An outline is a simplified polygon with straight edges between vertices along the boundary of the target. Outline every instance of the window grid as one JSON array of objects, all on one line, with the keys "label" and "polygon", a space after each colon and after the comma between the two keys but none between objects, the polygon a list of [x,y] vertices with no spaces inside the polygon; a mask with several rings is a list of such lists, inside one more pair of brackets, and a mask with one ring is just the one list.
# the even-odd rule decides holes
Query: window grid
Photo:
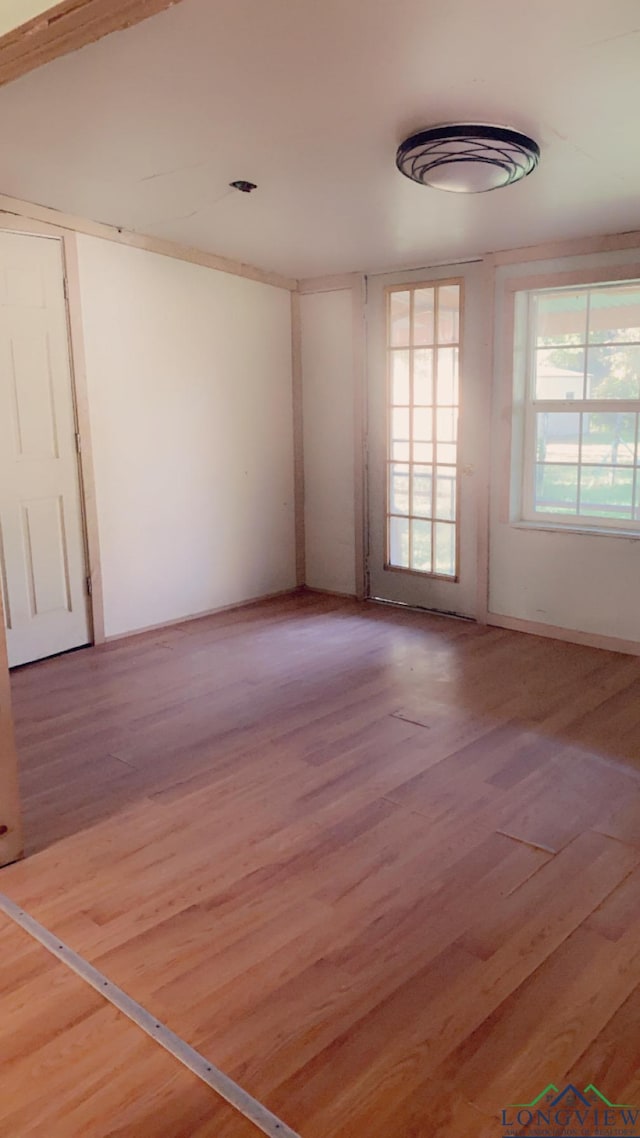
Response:
[{"label": "window grid", "polygon": [[[457,436],[459,399],[460,307],[462,282],[450,281],[416,283],[387,290],[388,428],[386,475],[386,567],[454,581],[458,574],[458,537],[459,491]],[[418,293],[433,293],[431,336],[421,336],[416,329],[416,297]],[[404,295],[408,298],[408,335],[398,344],[392,321],[394,298]],[[426,352],[425,361],[430,359],[430,388],[426,398],[420,398],[416,390],[416,352]],[[396,359],[402,353],[406,353],[408,366],[408,402],[399,402],[395,391]],[[402,510],[397,499],[398,470],[403,470],[406,481],[406,510]],[[397,411],[406,411],[408,419],[408,439],[397,436]],[[448,290],[450,305],[444,312],[451,321],[451,332],[443,334],[442,290]],[[444,401],[441,396],[446,383],[443,371],[443,354],[449,352],[449,397]],[[424,423],[420,431],[424,437],[416,439],[416,412],[430,416],[430,431]],[[445,415],[452,424],[445,441]],[[449,502],[439,504],[439,494]]]},{"label": "window grid", "polygon": [[[578,469],[582,470],[583,436],[584,413],[581,411],[579,415],[579,422],[578,427],[579,431],[578,438]],[[580,514],[581,493],[582,489],[582,480],[579,476],[577,488],[577,513]],[[585,365],[583,377],[583,395],[586,391],[586,351],[585,353]],[[589,305],[589,299],[586,304]],[[587,314],[587,322],[588,320],[588,312]]]},{"label": "window grid", "polygon": [[[605,398],[594,398],[590,385],[590,357],[602,349],[630,349],[640,353],[640,280],[543,290],[529,294],[529,344],[525,406],[525,443],[523,473],[523,520],[545,520],[568,526],[607,530],[640,530],[640,367],[629,366],[627,380],[635,390],[634,397]],[[567,342],[541,344],[539,332],[539,304],[546,296],[559,297],[564,293],[573,296],[586,292],[584,333]],[[581,398],[538,398],[539,358],[542,352],[560,354],[568,348],[583,352]],[[624,334],[635,329],[635,335],[598,339],[592,324],[594,294],[606,305],[617,292],[633,292],[627,325],[620,329]],[[564,458],[559,453],[547,458],[546,438],[541,457],[538,430],[540,416],[577,419],[575,454]],[[575,472],[575,508],[572,493],[555,504],[538,493],[540,481],[548,467]],[[598,448],[593,445],[593,423],[603,423],[607,418],[615,424],[613,441]],[[604,476],[592,502],[586,492],[593,491],[596,472]],[[621,443],[630,455],[630,461],[619,460],[618,449]],[[627,421],[627,438],[622,440],[622,424]],[[604,480],[607,476],[610,486],[609,502]],[[605,379],[617,376],[613,368]],[[616,500],[616,488],[622,497]],[[605,455],[609,444],[610,456]]]}]

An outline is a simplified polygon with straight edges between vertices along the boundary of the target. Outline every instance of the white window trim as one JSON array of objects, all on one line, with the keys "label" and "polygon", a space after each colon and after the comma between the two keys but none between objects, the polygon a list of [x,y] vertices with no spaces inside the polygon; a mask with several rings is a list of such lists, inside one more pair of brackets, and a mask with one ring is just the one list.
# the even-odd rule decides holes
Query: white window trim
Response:
[{"label": "white window trim", "polygon": [[[617,273],[608,278],[570,283],[564,278],[561,283],[546,282],[542,285],[514,290],[514,348],[512,465],[519,467],[515,499],[512,503],[510,523],[515,528],[633,539],[640,540],[640,519],[625,519],[573,514],[554,514],[535,510],[534,487],[536,456],[536,415],[541,412],[600,413],[611,412],[636,414],[636,454],[640,445],[640,400],[594,400],[590,399],[556,400],[537,400],[531,397],[533,382],[535,350],[533,335],[534,322],[533,313],[536,296],[541,292],[603,287],[620,285],[627,280],[634,282],[640,279],[637,275],[621,277]],[[640,480],[640,467],[620,464],[620,470],[633,470],[632,503],[637,500],[637,484]]]}]

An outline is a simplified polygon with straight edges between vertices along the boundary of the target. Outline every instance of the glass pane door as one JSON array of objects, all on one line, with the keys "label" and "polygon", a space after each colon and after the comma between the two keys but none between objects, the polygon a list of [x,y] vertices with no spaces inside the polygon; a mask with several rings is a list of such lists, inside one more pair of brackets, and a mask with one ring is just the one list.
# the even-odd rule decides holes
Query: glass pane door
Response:
[{"label": "glass pane door", "polygon": [[471,616],[476,612],[477,573],[477,469],[483,457],[481,387],[485,377],[480,368],[489,332],[482,314],[481,265],[471,265],[370,279],[368,308],[369,404],[369,452],[368,475],[369,503],[369,594],[374,597]]},{"label": "glass pane door", "polygon": [[387,542],[385,564],[390,567],[456,580],[458,576],[458,414],[460,315],[463,281],[387,289],[387,303],[388,447]]}]

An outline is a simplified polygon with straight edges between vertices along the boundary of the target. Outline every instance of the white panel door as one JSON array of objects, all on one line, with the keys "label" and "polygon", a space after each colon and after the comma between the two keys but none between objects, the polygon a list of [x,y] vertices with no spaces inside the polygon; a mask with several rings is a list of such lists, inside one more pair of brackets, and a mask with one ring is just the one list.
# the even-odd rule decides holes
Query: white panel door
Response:
[{"label": "white panel door", "polygon": [[0,232],[0,581],[3,596],[9,663],[11,667],[89,643],[90,639],[84,538],[65,298],[61,240]]},{"label": "white panel door", "polygon": [[368,291],[368,571],[370,597],[471,617],[477,615],[479,475],[487,452],[486,362],[490,330],[482,264],[470,263],[369,278]]}]

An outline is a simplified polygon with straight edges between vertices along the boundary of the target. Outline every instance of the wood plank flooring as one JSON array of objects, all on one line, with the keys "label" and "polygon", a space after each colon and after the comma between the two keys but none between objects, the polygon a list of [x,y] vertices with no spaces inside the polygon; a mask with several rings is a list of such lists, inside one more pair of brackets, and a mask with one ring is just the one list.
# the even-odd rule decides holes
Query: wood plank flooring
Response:
[{"label": "wood plank flooring", "polygon": [[32,1138],[69,1138],[86,1134],[96,1138],[125,1134],[158,1138],[192,1135],[197,1138],[215,1134],[222,1126],[231,1126],[237,1138],[255,1138],[256,1130],[209,1089],[28,936],[4,918],[0,927],[0,1090],[0,1126],[3,1134]]},{"label": "wood plank flooring", "polygon": [[[498,1113],[510,1103],[530,1101],[548,1083],[596,1084],[612,1101],[640,1104],[640,659],[428,615],[302,594],[63,657],[14,672],[13,693],[21,758],[28,860],[0,872],[0,887],[306,1138],[487,1138],[502,1133]],[[0,1021],[20,1033],[22,1064],[0,1068],[0,1124],[16,1138],[36,1133],[29,1081],[37,1071],[40,1131],[60,1137],[245,1138],[254,1128],[179,1068],[165,1075],[171,1060],[146,1039],[125,1043],[126,1090],[117,1090],[122,1065],[108,1044],[109,1033],[137,1033],[83,990],[57,1003],[42,1032],[33,1008],[45,1006],[50,969],[1,922]],[[73,1101],[59,1070],[86,1018],[109,1027]],[[130,1109],[136,1084],[149,1111],[143,1126]],[[116,1069],[113,1097],[101,1082],[112,1052]]]}]

